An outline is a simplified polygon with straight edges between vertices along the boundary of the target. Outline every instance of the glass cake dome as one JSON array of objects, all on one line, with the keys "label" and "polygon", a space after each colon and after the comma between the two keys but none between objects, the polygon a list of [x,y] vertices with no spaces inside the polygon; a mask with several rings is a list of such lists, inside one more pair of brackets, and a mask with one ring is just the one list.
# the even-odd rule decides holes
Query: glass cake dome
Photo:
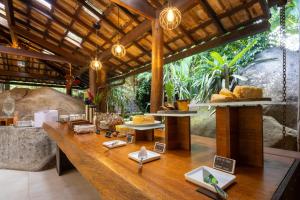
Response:
[{"label": "glass cake dome", "polygon": [[10,96],[10,92],[7,97],[4,99],[3,104],[2,110],[4,114],[8,115],[6,116],[10,116],[14,113],[15,109],[15,100]]}]

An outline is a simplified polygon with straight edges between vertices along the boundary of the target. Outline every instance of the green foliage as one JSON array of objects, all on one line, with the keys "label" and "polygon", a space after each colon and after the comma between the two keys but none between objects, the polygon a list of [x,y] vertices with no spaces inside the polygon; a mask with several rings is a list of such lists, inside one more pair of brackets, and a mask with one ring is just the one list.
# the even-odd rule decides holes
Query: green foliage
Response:
[{"label": "green foliage", "polygon": [[142,112],[148,112],[147,108],[150,102],[151,86],[151,74],[147,72],[145,73],[139,74],[136,79],[137,79],[137,86],[136,90],[135,101],[137,105]]},{"label": "green foliage", "polygon": [[94,105],[99,105],[103,97],[103,93],[99,92],[97,92],[95,96],[93,101]]},{"label": "green foliage", "polygon": [[[286,6],[286,32],[289,34],[298,34],[299,32],[298,28],[300,20],[298,19],[300,18],[299,13],[297,9],[299,2],[298,0],[291,0]],[[271,25],[271,29],[272,31],[276,31],[280,25],[280,19],[279,8],[275,7],[273,7],[271,11],[272,15],[272,17],[270,20]]]},{"label": "green foliage", "polygon": [[126,94],[128,93],[126,87],[122,86],[118,86],[120,87],[114,87],[109,89],[107,96],[107,98],[108,108],[109,112],[115,112],[119,110],[121,111],[121,114],[123,117],[125,113],[125,109],[129,102],[129,99]]},{"label": "green foliage", "polygon": [[168,102],[171,103],[174,101],[175,93],[175,87],[172,81],[169,80],[166,84],[165,82],[165,88],[167,99]]}]

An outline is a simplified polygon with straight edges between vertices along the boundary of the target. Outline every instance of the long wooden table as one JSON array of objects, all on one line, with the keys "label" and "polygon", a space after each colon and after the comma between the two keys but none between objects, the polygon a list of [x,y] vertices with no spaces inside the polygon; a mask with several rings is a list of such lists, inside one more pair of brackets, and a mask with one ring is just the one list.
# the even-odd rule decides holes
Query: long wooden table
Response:
[{"label": "long wooden table", "polygon": [[[125,199],[132,200],[136,199],[140,200],[147,199],[183,200],[210,199],[201,193],[196,192],[197,186],[186,181],[184,177],[185,173],[193,169],[203,165],[212,166],[213,157],[216,153],[215,146],[215,140],[198,136],[192,136],[192,148],[191,152],[180,150],[169,151],[165,154],[163,154],[160,160],[145,164],[141,174],[138,173],[138,164],[128,158],[128,153],[139,150],[142,145],[146,146],[149,149],[153,148],[153,142],[138,142],[135,144],[129,144],[124,147],[108,150],[102,146],[103,142],[109,140],[102,135],[91,134],[83,135],[76,135],[68,129],[67,124],[54,123],[44,123],[43,127],[49,135],[66,155],[71,162],[77,169],[99,192],[102,199],[116,199],[121,200]],[[228,188],[229,199],[271,199],[271,198],[293,164],[295,159],[291,157],[283,157],[272,153],[272,149],[268,149],[268,153],[265,153],[263,167],[254,167],[238,166],[236,170],[237,183]]]}]

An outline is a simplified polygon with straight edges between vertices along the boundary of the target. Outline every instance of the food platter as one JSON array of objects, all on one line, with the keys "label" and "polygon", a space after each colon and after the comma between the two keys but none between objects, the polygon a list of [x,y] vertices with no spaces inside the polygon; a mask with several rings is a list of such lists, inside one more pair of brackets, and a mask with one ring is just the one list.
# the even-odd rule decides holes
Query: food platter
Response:
[{"label": "food platter", "polygon": [[125,126],[126,125],[129,127],[146,127],[153,126],[161,124],[161,121],[159,121],[155,120],[154,123],[140,124],[134,124],[133,121],[131,121],[125,122]]}]

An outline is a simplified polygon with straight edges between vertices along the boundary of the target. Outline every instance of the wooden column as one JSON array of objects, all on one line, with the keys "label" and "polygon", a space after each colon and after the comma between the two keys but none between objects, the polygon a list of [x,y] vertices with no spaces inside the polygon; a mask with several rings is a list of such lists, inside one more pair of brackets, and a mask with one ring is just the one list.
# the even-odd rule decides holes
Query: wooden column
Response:
[{"label": "wooden column", "polygon": [[107,112],[106,103],[107,89],[109,88],[106,88],[107,84],[107,74],[106,70],[102,69],[101,70],[96,73],[98,73],[97,88],[96,93],[98,92],[102,94],[102,99],[99,106],[101,112]]},{"label": "wooden column", "polygon": [[151,92],[151,97],[150,104],[151,102],[150,112],[154,113],[158,111],[160,106],[162,105],[163,83],[163,64],[164,66],[163,57],[163,31],[161,27],[160,28],[159,19],[157,18],[152,21],[152,71]]},{"label": "wooden column", "polygon": [[89,69],[89,85],[90,93],[91,91],[92,95],[95,95],[96,93],[96,74],[94,70],[90,68]]},{"label": "wooden column", "polygon": [[72,87],[70,88],[66,87],[66,94],[72,96]]}]

